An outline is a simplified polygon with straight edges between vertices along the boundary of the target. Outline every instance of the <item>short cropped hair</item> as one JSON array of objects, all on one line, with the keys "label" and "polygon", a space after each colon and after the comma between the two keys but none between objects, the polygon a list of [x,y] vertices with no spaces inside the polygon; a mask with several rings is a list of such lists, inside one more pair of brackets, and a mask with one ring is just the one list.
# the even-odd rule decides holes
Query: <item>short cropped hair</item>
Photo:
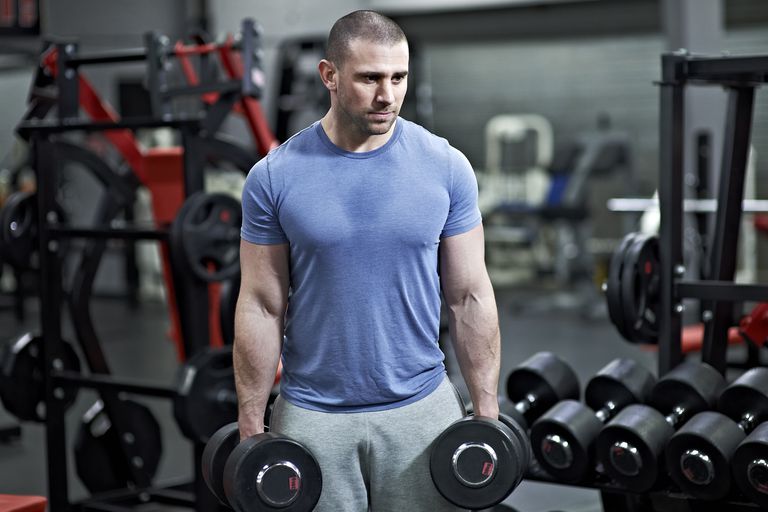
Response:
[{"label": "short cropped hair", "polygon": [[371,10],[359,10],[350,13],[337,20],[332,27],[329,34],[326,50],[326,59],[341,67],[348,54],[351,41],[358,39],[362,39],[392,46],[406,40],[406,36],[400,27],[390,18]]}]

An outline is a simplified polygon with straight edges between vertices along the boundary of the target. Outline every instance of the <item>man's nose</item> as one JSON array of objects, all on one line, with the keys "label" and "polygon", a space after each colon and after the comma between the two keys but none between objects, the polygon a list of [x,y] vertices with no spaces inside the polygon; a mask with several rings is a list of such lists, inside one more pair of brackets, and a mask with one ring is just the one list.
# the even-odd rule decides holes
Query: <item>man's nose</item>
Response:
[{"label": "man's nose", "polygon": [[394,101],[394,95],[393,86],[390,81],[384,79],[380,84],[377,90],[376,101],[382,104],[392,104]]}]

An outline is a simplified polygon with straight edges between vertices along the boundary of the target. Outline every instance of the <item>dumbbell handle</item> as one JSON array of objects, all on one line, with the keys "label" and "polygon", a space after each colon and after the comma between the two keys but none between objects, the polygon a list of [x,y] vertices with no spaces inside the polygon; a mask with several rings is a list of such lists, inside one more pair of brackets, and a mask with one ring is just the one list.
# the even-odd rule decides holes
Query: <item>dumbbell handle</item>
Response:
[{"label": "dumbbell handle", "polygon": [[676,406],[670,414],[664,417],[667,423],[674,428],[676,428],[678,424],[682,422],[683,418],[687,415],[688,411],[685,407],[681,406]]},{"label": "dumbbell handle", "polygon": [[614,414],[617,408],[617,404],[612,401],[607,401],[603,406],[603,407],[596,411],[595,415],[601,423],[606,423]]},{"label": "dumbbell handle", "polygon": [[750,412],[745,412],[741,417],[737,425],[748,435],[757,425],[758,419],[755,415]]},{"label": "dumbbell handle", "polygon": [[523,399],[515,403],[514,407],[520,414],[524,414],[530,410],[531,408],[535,406],[538,399],[538,397],[532,393],[528,393]]}]

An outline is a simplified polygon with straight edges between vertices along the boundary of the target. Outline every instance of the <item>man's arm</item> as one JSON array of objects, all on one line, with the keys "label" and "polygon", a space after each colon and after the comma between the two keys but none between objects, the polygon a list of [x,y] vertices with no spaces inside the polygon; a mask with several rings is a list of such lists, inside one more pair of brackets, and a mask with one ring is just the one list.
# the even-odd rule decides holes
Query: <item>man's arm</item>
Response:
[{"label": "man's arm", "polygon": [[449,328],[461,371],[470,392],[475,415],[498,418],[498,384],[500,369],[500,338],[497,309],[494,294],[484,261],[484,228],[480,225],[467,232],[442,239],[440,246],[441,283],[449,314]]},{"label": "man's arm", "polygon": [[239,410],[238,419],[241,439],[264,431],[263,419],[268,398],[274,382],[282,347],[284,318],[288,298],[289,280],[289,244],[269,245],[259,245],[241,241],[240,249],[241,285],[235,315],[235,338],[233,350],[234,368]]}]

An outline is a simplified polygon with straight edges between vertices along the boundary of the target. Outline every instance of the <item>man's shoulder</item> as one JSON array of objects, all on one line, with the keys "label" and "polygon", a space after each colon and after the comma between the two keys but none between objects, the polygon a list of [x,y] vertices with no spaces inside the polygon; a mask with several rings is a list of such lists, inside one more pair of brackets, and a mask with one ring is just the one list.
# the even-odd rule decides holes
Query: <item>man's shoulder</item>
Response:
[{"label": "man's shoulder", "polygon": [[311,146],[318,144],[316,129],[317,121],[299,131],[275,148],[266,155],[265,159],[270,165],[279,163],[282,160],[296,158],[307,154],[307,149]]},{"label": "man's shoulder", "polygon": [[424,127],[414,122],[400,118],[403,122],[403,139],[412,144],[418,145],[420,150],[435,156],[440,155],[450,160],[460,159],[464,159],[463,154],[457,149],[445,138],[435,134]]}]

